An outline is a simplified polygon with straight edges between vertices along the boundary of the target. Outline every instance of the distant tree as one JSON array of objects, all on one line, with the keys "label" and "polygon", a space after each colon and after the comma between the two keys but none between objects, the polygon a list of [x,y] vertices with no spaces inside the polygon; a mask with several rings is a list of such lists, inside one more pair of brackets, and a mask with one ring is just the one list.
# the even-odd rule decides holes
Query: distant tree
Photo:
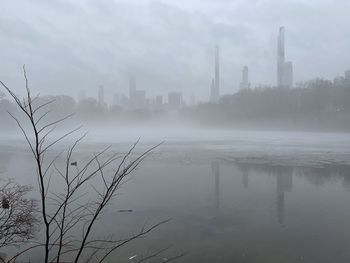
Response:
[{"label": "distant tree", "polygon": [[296,88],[258,87],[258,88],[242,90],[232,95],[223,96],[218,103],[207,103],[201,104],[196,107],[189,108],[184,111],[185,117],[189,116],[193,119],[204,123],[221,125],[238,125],[242,123],[248,123],[254,125],[266,125],[277,124],[283,127],[290,127],[288,125],[299,125],[307,127],[341,129],[350,129],[350,90],[350,81],[344,80],[331,81],[322,79],[316,79],[301,84]]},{"label": "distant tree", "polygon": [[[5,247],[21,245],[24,242],[34,237],[34,228],[38,221],[35,217],[35,212],[37,205],[33,199],[29,199],[27,196],[31,189],[29,186],[23,186],[10,181],[0,187],[0,200],[1,204],[0,211],[0,248],[2,251]],[[0,258],[0,262],[4,259]]]},{"label": "distant tree", "polygon": [[60,95],[56,96],[50,96],[38,97],[37,100],[33,103],[33,107],[34,106],[40,105],[48,103],[46,107],[46,109],[50,111],[50,117],[53,118],[58,118],[63,117],[69,115],[76,110],[76,103],[74,99],[72,97],[64,95]]},{"label": "distant tree", "polygon": [[84,118],[91,119],[96,118],[98,114],[98,103],[96,99],[92,98],[87,98],[81,101],[80,101],[77,107],[77,114],[82,117]]}]

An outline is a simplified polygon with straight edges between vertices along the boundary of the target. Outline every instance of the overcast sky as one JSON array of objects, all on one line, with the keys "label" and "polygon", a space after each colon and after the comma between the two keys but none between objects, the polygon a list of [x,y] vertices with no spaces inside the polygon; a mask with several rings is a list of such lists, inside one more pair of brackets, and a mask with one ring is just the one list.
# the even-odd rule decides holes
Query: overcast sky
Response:
[{"label": "overcast sky", "polygon": [[210,81],[213,76],[213,54],[215,45],[219,45],[221,50],[222,93],[232,93],[238,89],[243,65],[249,66],[250,79],[254,86],[259,83],[275,85],[276,79],[276,41],[279,25],[286,26],[286,59],[293,61],[295,81],[302,81],[318,77],[331,78],[343,74],[346,69],[350,69],[350,21],[349,16],[350,0],[182,0],[167,0],[159,1],[137,0],[0,0],[0,78],[19,93],[23,85],[21,70],[22,64],[26,64],[32,88],[36,92],[57,94],[66,93],[76,98],[80,89],[86,89],[88,96],[97,96],[97,86],[104,84],[108,98],[115,92],[127,93],[129,75],[136,75],[138,89],[146,89],[148,97],[176,90],[182,91],[186,99],[193,92],[199,100],[206,100],[209,96]]}]

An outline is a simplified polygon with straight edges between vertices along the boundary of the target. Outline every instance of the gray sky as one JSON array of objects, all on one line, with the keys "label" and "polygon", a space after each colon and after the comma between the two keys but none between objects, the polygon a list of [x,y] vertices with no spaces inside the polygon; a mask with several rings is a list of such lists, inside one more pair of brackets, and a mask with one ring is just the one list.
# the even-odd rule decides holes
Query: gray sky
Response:
[{"label": "gray sky", "polygon": [[138,89],[146,89],[149,97],[159,94],[164,96],[168,91],[181,90],[187,98],[193,91],[198,99],[204,100],[208,98],[211,79],[213,75],[213,50],[217,43],[221,49],[222,93],[232,93],[238,89],[242,67],[248,64],[250,72],[250,78],[253,83],[275,84],[276,60],[276,42],[278,27],[283,24],[286,28],[286,58],[294,63],[295,81],[302,81],[317,77],[332,78],[350,67],[350,21],[348,15],[350,8],[350,1],[346,0],[178,0],[149,1],[144,0],[1,0],[0,7],[0,78],[20,93],[22,86],[21,65],[26,64],[33,91],[45,94],[56,94],[67,93],[76,98],[80,89],[86,89],[87,95],[96,97],[98,85],[103,84],[109,97],[115,92],[127,93],[129,75],[134,74],[137,80]]}]

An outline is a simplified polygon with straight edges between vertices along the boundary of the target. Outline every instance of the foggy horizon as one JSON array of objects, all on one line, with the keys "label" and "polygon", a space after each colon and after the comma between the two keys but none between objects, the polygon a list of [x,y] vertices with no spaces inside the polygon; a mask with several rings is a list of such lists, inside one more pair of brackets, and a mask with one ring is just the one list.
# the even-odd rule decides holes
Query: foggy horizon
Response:
[{"label": "foggy horizon", "polygon": [[3,13],[0,19],[0,47],[2,51],[2,60],[8,62],[0,67],[0,78],[13,87],[14,91],[20,93],[23,86],[21,67],[26,64],[32,90],[43,95],[64,94],[77,98],[79,91],[85,89],[87,97],[96,97],[98,85],[104,85],[108,104],[114,92],[127,94],[129,77],[135,76],[138,89],[146,90],[147,97],[164,96],[169,92],[180,91],[186,100],[194,93],[197,101],[207,101],[214,68],[214,49],[217,44],[220,48],[221,86],[221,95],[236,93],[239,89],[242,68],[247,65],[249,69],[249,76],[252,87],[259,85],[276,85],[276,56],[278,28],[283,25],[286,30],[285,39],[286,55],[294,64],[294,83],[305,81],[319,77],[329,79],[342,75],[350,67],[349,38],[347,34],[350,30],[345,13],[350,7],[350,3],[346,1],[321,1],[284,1],[282,5],[279,1],[180,1],[169,1],[73,1],[63,0],[51,2],[36,0],[29,3],[25,1],[16,2],[5,0],[2,4]]},{"label": "foggy horizon", "polygon": [[0,213],[0,262],[67,263],[164,263],[168,262],[191,263],[350,263],[350,221],[350,22],[349,18],[350,0],[42,0],[2,0],[0,6]]}]

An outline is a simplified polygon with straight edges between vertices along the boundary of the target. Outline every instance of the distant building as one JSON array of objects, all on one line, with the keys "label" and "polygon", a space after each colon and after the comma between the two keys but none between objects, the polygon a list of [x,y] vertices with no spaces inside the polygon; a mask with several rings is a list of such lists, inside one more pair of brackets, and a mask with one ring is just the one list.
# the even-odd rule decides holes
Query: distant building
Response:
[{"label": "distant building", "polygon": [[220,47],[216,46],[215,53],[215,97],[216,101],[218,101],[220,96],[220,59],[219,48]]},{"label": "distant building", "polygon": [[124,109],[127,109],[129,106],[129,99],[126,95],[122,93],[121,95],[120,93],[120,99],[119,97],[120,102],[120,106]]},{"label": "distant building", "polygon": [[284,26],[279,28],[279,33],[277,43],[277,86],[280,87],[284,87],[291,88],[293,85],[293,66],[292,62],[288,61],[287,63],[285,60],[285,30]]},{"label": "distant building", "polygon": [[210,90],[210,102],[215,102],[215,83],[213,78],[211,83]]},{"label": "distant building", "polygon": [[100,85],[98,91],[98,106],[101,107],[105,107],[107,106],[105,102],[104,93],[104,89],[103,85]]},{"label": "distant building", "polygon": [[147,108],[146,91],[144,90],[137,90],[136,85],[136,81],[135,77],[132,76],[129,80],[129,109],[133,110],[140,109],[145,109]]},{"label": "distant building", "polygon": [[163,107],[163,97],[161,96],[156,96],[155,103],[155,107],[157,110],[161,110]]},{"label": "distant building", "polygon": [[289,62],[285,62],[283,66],[283,73],[282,82],[282,86],[290,88],[293,87],[293,65],[291,61],[287,61]]},{"label": "distant building", "polygon": [[183,101],[181,92],[172,92],[168,93],[168,103],[169,109],[179,109],[182,105]]},{"label": "distant building", "polygon": [[345,71],[345,80],[346,80],[350,81],[350,70],[346,70],[348,71]]},{"label": "distant building", "polygon": [[242,71],[242,82],[240,84],[240,88],[243,89],[248,89],[250,87],[249,78],[248,71],[248,67],[246,66],[245,65]]},{"label": "distant building", "polygon": [[211,102],[215,102],[219,101],[220,95],[220,63],[219,48],[217,45],[215,48],[214,71],[214,79],[213,84],[211,88],[211,92],[210,99]]},{"label": "distant building", "polygon": [[146,93],[145,90],[136,90],[134,94],[133,101],[134,103],[133,108],[136,109],[146,109],[147,105],[146,97]]},{"label": "distant building", "polygon": [[284,27],[280,27],[279,29],[279,33],[277,43],[277,86],[281,87],[283,82],[282,80],[283,76],[283,67],[285,60],[285,56],[284,37]]}]

